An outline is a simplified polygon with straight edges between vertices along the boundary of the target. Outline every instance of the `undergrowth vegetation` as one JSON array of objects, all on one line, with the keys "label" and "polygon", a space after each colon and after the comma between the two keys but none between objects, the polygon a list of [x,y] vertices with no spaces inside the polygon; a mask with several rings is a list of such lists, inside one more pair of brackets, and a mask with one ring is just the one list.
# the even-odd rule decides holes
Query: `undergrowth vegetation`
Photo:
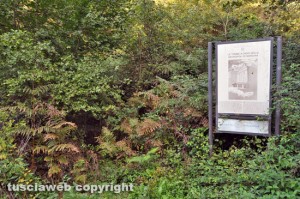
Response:
[{"label": "undergrowth vegetation", "polygon": [[[116,0],[41,0],[0,1],[0,190],[0,198],[164,198],[300,198],[300,55],[300,3],[296,1],[264,0],[251,1],[247,0]],[[282,110],[281,136],[268,138],[232,135],[215,135],[214,154],[209,158],[207,104],[207,42],[262,38],[283,35],[283,76],[281,88],[272,88],[274,108],[279,102]],[[78,192],[74,189],[67,192],[51,192],[9,191],[7,184],[35,184],[110,184],[134,183],[134,191],[115,193],[110,191],[101,193]]]}]

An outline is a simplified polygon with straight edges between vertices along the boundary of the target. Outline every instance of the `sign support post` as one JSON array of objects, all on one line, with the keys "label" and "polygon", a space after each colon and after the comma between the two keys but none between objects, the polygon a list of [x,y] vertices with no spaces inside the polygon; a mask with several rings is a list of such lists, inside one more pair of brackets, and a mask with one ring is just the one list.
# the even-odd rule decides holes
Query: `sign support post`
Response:
[{"label": "sign support post", "polygon": [[208,45],[208,103],[209,111],[208,109],[209,121],[209,154],[211,157],[213,150],[213,102],[212,95],[213,97],[212,84],[212,42],[209,42]]},{"label": "sign support post", "polygon": [[[279,90],[281,85],[282,73],[282,38],[283,37],[279,36],[277,38],[277,55],[276,62],[277,60],[276,69],[276,79],[277,93]],[[276,105],[275,120],[275,135],[278,136],[280,135],[280,123],[281,117],[280,102],[278,101]]]}]

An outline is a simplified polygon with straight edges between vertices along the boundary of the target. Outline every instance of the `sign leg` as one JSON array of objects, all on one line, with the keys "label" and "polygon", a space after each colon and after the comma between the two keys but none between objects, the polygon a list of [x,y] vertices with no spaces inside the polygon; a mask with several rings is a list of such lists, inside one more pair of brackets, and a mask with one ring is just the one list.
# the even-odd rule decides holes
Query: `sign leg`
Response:
[{"label": "sign leg", "polygon": [[[277,38],[277,56],[276,73],[276,81],[277,91],[278,93],[281,85],[282,71],[282,37],[280,36],[278,37]],[[280,100],[281,99],[277,100],[275,116],[275,135],[278,136],[280,135],[280,125],[281,115],[280,104]]]},{"label": "sign leg", "polygon": [[212,99],[213,95],[212,90],[212,42],[209,42],[208,45],[208,103],[209,111],[208,109],[209,123],[209,155],[212,156],[213,150],[213,104]]}]

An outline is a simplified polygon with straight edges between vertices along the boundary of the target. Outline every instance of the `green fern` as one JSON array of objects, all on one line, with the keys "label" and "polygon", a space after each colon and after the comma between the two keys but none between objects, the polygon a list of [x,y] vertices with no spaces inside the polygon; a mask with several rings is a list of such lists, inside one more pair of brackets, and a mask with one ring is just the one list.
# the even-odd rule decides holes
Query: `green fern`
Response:
[{"label": "green fern", "polygon": [[134,157],[127,159],[128,164],[129,163],[133,163],[144,164],[149,162],[155,158],[155,155],[159,149],[158,147],[154,148],[153,148],[147,152],[147,154],[139,156]]}]

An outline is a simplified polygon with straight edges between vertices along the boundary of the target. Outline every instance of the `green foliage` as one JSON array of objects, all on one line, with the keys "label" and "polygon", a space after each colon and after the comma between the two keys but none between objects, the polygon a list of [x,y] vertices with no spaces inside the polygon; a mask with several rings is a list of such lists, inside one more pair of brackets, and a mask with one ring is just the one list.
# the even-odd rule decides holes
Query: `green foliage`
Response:
[{"label": "green foliage", "polygon": [[298,64],[291,64],[289,67],[285,66],[283,72],[283,82],[278,93],[277,94],[277,103],[280,103],[283,114],[283,116],[281,124],[282,130],[286,131],[287,132],[295,131],[299,132],[300,130],[300,104],[299,100],[300,94],[300,89],[299,84],[300,86],[300,80],[299,82],[300,76],[299,69],[300,65]]},{"label": "green foliage", "polygon": [[[91,195],[72,191],[66,194],[65,198],[269,198],[299,198],[299,132],[300,126],[299,105],[299,55],[300,5],[298,1],[260,0],[256,1],[244,0],[192,0],[142,0],[35,0],[2,0],[0,5],[0,159],[0,193],[9,197],[63,198],[61,193],[36,193],[32,195],[25,193],[8,193],[4,185],[8,183],[59,182],[67,178],[70,183],[132,182],[136,185],[133,193]],[[224,138],[233,143],[224,150],[223,141],[216,141],[213,157],[208,158],[207,125],[207,42],[259,38],[282,34],[284,43],[283,76],[282,86],[273,98],[282,106],[282,131],[285,135],[278,138],[252,139]]]},{"label": "green foliage", "polygon": [[83,111],[92,113],[93,116],[98,119],[105,117],[107,113],[116,111],[116,104],[122,104],[121,91],[118,87],[119,81],[114,74],[119,72],[119,68],[124,64],[124,60],[120,58],[109,57],[103,60],[101,57],[87,56],[78,61],[77,61],[71,56],[67,57],[62,57],[62,62],[58,64],[61,66],[56,70],[57,78],[57,84],[56,84],[53,92],[55,101],[58,106],[62,106],[67,112],[78,112]]},{"label": "green foliage", "polygon": [[[36,97],[41,97],[37,87],[44,86],[44,92],[51,80],[51,69],[52,65],[51,61],[47,56],[56,52],[49,42],[38,42],[33,39],[33,35],[31,33],[24,31],[11,31],[0,36],[0,47],[1,55],[0,53],[1,60],[0,67],[2,72],[0,76],[2,84],[1,83],[0,91],[3,105],[14,105],[18,102],[24,102],[26,98],[33,95]],[[29,87],[34,93],[27,93]]]},{"label": "green foliage", "polygon": [[188,142],[187,145],[190,149],[190,155],[195,158],[197,159],[201,159],[209,157],[208,156],[209,146],[207,140],[207,135],[203,133],[207,131],[207,128],[197,128],[199,129],[195,129],[191,134],[191,137]]},{"label": "green foliage", "polygon": [[[0,138],[0,168],[1,166],[0,175],[0,196],[4,196],[6,195],[12,197],[15,195],[9,192],[6,186],[10,183],[11,184],[15,184],[19,183],[26,184],[37,182],[40,180],[34,174],[28,167],[28,165],[24,159],[24,157],[16,153],[15,152],[17,148],[16,144],[14,143],[13,132],[13,126],[14,120],[9,120],[9,116],[3,112],[0,112],[0,123],[2,127],[0,130],[1,137]],[[28,193],[24,193],[24,196],[32,197],[37,194],[32,194]],[[21,196],[21,193],[16,193],[16,196]]]},{"label": "green foliage", "polygon": [[[258,153],[249,147],[237,148],[234,146],[227,151],[222,151],[214,154],[211,158],[197,155],[197,153],[192,153],[192,163],[180,166],[175,170],[164,171],[162,176],[159,176],[159,172],[153,173],[149,181],[146,181],[142,184],[131,194],[132,198],[137,198],[141,197],[146,198],[233,198],[240,198],[244,197],[251,198],[295,198],[299,197],[299,187],[300,183],[299,168],[299,147],[289,146],[295,136],[284,136],[280,138],[270,138],[268,145],[265,151]],[[201,145],[207,143],[207,140],[194,138]]]},{"label": "green foliage", "polygon": [[148,164],[149,162],[154,160],[155,156],[155,154],[158,150],[158,148],[154,148],[150,150],[147,153],[147,154],[140,156],[132,157],[127,160],[128,163],[133,163],[144,164]]}]

